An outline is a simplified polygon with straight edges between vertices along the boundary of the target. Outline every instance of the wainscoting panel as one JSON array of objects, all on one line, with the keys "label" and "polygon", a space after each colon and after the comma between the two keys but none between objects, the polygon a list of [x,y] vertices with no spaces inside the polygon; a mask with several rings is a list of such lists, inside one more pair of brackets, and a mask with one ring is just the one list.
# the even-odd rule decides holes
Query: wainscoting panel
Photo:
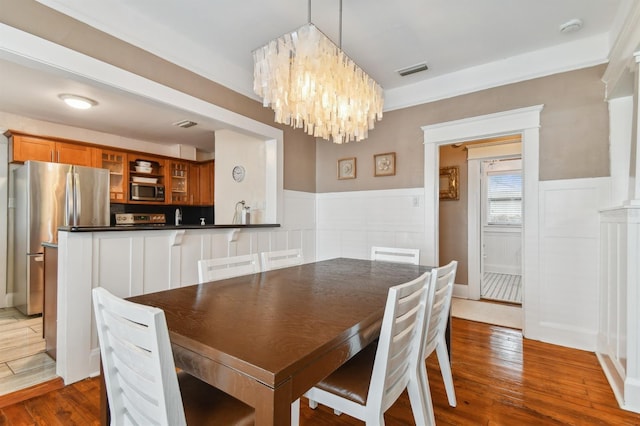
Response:
[{"label": "wainscoting panel", "polygon": [[420,188],[407,189],[364,191],[317,194],[317,247],[318,259],[325,259],[337,257],[348,257],[366,259],[370,258],[370,247],[373,245],[420,248],[421,252],[425,250],[424,225],[424,190]]},{"label": "wainscoting panel", "polygon": [[640,289],[638,285],[640,279],[640,207],[622,207],[603,211],[601,215],[602,249],[601,264],[602,272],[601,276],[599,329],[597,355],[601,365],[619,403],[623,408],[640,413]]},{"label": "wainscoting panel", "polygon": [[[539,185],[539,199],[540,277],[537,289],[529,288],[525,274],[524,289],[525,316],[531,310],[539,320],[525,330],[528,337],[575,348],[592,351],[596,349],[598,299],[600,234],[599,229],[599,209],[608,204],[610,178],[595,178],[552,181],[541,181]],[[526,297],[533,294],[537,297]]]},{"label": "wainscoting panel", "polygon": [[522,240],[520,228],[514,229],[503,228],[495,229],[493,227],[485,226],[483,232],[484,258],[484,272],[518,275],[522,275]]}]

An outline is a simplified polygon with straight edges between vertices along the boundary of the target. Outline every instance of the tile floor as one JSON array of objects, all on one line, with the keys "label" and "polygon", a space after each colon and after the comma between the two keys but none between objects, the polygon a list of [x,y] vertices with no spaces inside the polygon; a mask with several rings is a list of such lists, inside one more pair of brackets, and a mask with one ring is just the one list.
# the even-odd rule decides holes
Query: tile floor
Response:
[{"label": "tile floor", "polygon": [[55,361],[45,354],[45,342],[42,336],[42,316],[30,317],[24,315],[14,308],[1,308],[0,313],[0,396],[8,393],[50,380],[56,377],[56,368]]}]

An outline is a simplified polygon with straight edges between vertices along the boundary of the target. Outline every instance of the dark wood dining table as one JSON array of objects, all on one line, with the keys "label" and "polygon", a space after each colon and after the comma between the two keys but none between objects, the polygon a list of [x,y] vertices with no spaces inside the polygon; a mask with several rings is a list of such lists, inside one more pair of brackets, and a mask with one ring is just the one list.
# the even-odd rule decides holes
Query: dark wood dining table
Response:
[{"label": "dark wood dining table", "polygon": [[364,260],[338,258],[328,260],[148,294],[129,298],[133,302],[154,306],[164,310],[171,340],[176,366],[254,407],[257,425],[290,425],[292,402],[378,337],[388,290],[392,286],[412,280],[431,268],[423,266]]}]

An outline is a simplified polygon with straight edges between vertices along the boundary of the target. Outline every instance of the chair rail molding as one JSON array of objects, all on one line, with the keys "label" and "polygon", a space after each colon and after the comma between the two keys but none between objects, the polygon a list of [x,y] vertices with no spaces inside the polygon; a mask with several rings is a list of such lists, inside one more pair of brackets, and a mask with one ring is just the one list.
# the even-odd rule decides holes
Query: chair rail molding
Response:
[{"label": "chair rail molding", "polygon": [[622,96],[630,95],[634,89],[633,82],[631,77],[634,70],[633,57],[640,47],[640,2],[633,2],[622,28],[611,50],[609,57],[609,63],[602,78],[606,88],[606,92],[605,99],[609,100],[615,98]]}]

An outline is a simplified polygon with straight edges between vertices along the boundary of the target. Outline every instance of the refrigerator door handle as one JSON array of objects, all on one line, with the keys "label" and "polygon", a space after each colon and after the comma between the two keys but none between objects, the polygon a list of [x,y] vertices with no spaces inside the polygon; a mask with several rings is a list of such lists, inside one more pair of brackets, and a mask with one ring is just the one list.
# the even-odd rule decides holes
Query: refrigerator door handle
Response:
[{"label": "refrigerator door handle", "polygon": [[74,226],[78,226],[80,222],[81,214],[82,200],[80,188],[79,176],[78,172],[73,174],[74,178]]},{"label": "refrigerator door handle", "polygon": [[64,222],[65,220],[64,226],[72,226],[72,216],[74,209],[73,202],[74,204],[73,195],[73,180],[72,173],[70,172],[66,174],[65,193],[65,213]]}]

